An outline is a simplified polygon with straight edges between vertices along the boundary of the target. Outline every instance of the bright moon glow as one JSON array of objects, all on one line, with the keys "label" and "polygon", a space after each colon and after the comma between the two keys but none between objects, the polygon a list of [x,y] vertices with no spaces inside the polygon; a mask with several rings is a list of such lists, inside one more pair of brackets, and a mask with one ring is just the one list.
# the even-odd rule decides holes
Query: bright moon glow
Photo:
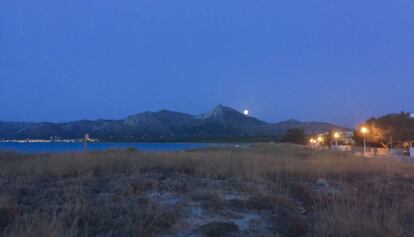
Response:
[{"label": "bright moon glow", "polygon": [[249,111],[248,110],[244,110],[243,114],[244,112],[244,115],[248,115],[249,113]]}]

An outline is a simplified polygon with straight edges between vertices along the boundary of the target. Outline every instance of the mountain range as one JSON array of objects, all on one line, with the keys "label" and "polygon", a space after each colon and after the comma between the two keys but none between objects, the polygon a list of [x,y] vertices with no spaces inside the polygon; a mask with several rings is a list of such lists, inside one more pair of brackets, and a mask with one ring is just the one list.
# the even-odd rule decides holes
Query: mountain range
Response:
[{"label": "mountain range", "polygon": [[288,129],[295,128],[299,128],[304,130],[306,134],[323,133],[334,129],[345,130],[349,130],[343,127],[328,123],[318,122],[302,122],[295,120],[289,120],[277,123],[269,123],[244,114],[232,108],[218,104],[212,111],[199,115],[194,115],[166,110],[162,110],[157,112],[145,112],[129,116],[127,118],[119,120],[82,120],[70,122],[57,123],[43,122],[36,123],[32,122],[0,122],[0,139],[48,139],[52,137],[63,139],[74,139],[83,137],[83,134],[88,133],[91,137],[103,140],[142,141],[149,140],[182,140],[194,138],[213,137],[281,137]]}]

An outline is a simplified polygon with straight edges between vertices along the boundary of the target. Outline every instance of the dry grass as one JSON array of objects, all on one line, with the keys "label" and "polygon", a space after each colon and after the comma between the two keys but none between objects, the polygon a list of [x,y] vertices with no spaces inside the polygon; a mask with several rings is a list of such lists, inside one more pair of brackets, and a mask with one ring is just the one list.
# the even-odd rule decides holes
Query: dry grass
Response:
[{"label": "dry grass", "polygon": [[[128,176],[144,174],[150,172],[157,173],[170,172],[213,180],[230,178],[247,181],[264,182],[269,189],[268,197],[263,197],[259,203],[253,199],[246,203],[244,207],[257,206],[277,211],[287,218],[274,218],[287,229],[284,233],[279,226],[277,233],[286,236],[302,235],[309,236],[414,236],[413,200],[414,182],[414,165],[405,163],[389,158],[370,159],[352,156],[351,154],[328,151],[315,151],[304,147],[281,144],[258,144],[248,148],[230,149],[209,149],[184,152],[158,153],[144,153],[128,150],[117,150],[104,152],[26,155],[11,153],[0,153],[0,176],[3,182],[20,179],[36,185],[44,179],[60,180],[65,179],[79,180],[79,187],[73,196],[77,198],[69,203],[65,202],[59,211],[47,213],[43,212],[27,214],[10,201],[9,194],[2,191],[0,199],[0,212],[21,217],[16,221],[0,219],[0,224],[8,236],[81,236],[93,233],[88,226],[100,224],[107,219],[114,218],[120,213],[113,213],[110,208],[99,210],[100,218],[96,219],[96,210],[93,215],[88,208],[88,198],[82,192],[82,180],[90,178]],[[134,212],[133,222],[127,223],[131,233],[140,233],[145,236],[155,235],[172,227],[179,217],[155,203],[150,204],[143,202]],[[149,183],[129,184],[129,195],[136,195],[144,193],[146,189],[163,188],[159,183]],[[188,183],[168,181],[169,188],[177,192],[189,192]],[[298,200],[303,204],[305,214],[294,213],[293,205],[277,197],[286,197],[292,203]],[[200,198],[215,200],[216,208],[225,209],[225,203],[215,196],[213,192]],[[330,183],[330,188],[320,189],[314,182],[319,178],[324,178]]]},{"label": "dry grass", "polygon": [[115,150],[104,152],[51,154],[46,154],[27,156],[12,153],[0,155],[0,177],[12,177],[21,176],[33,178],[54,176],[59,177],[71,176],[72,177],[88,175],[105,175],[138,173],[146,169],[171,169],[182,172],[190,172],[194,174],[208,177],[227,176],[250,178],[261,178],[271,175],[277,175],[299,176],[309,178],[334,178],[341,179],[363,177],[378,174],[414,176],[414,165],[402,163],[395,159],[386,158],[368,159],[353,156],[349,154],[329,151],[313,151],[304,147],[288,145],[269,145],[261,144],[248,148],[220,150],[216,149],[210,149],[185,152],[157,153],[146,153],[124,150]]}]

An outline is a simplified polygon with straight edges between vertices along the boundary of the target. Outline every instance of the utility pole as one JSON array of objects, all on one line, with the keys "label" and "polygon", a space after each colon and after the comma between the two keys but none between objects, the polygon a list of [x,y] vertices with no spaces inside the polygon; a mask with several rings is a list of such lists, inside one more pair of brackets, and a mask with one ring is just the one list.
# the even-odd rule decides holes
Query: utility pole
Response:
[{"label": "utility pole", "polygon": [[84,137],[84,145],[83,143],[84,147],[83,145],[84,151],[86,153],[88,149],[88,144],[89,138],[90,140],[89,134],[85,134]]},{"label": "utility pole", "polygon": [[363,152],[364,157],[367,151],[366,146],[366,140],[364,135],[363,141],[364,145]]}]

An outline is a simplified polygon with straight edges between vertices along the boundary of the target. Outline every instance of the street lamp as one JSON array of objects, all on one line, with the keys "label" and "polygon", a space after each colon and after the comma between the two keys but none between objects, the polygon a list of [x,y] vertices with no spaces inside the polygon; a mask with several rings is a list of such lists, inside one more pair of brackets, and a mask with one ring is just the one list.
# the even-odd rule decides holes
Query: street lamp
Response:
[{"label": "street lamp", "polygon": [[336,148],[338,148],[338,140],[340,137],[340,136],[339,132],[335,132],[334,135],[335,140],[336,144]]},{"label": "street lamp", "polygon": [[366,152],[366,135],[369,131],[367,127],[363,126],[360,130],[363,136],[364,149],[363,153],[364,151],[364,156]]},{"label": "street lamp", "polygon": [[323,147],[324,139],[324,137],[323,136],[319,136],[317,139],[317,143],[318,142],[320,147]]},{"label": "street lamp", "polygon": [[315,140],[312,138],[310,138],[310,143],[313,148],[314,144]]}]

